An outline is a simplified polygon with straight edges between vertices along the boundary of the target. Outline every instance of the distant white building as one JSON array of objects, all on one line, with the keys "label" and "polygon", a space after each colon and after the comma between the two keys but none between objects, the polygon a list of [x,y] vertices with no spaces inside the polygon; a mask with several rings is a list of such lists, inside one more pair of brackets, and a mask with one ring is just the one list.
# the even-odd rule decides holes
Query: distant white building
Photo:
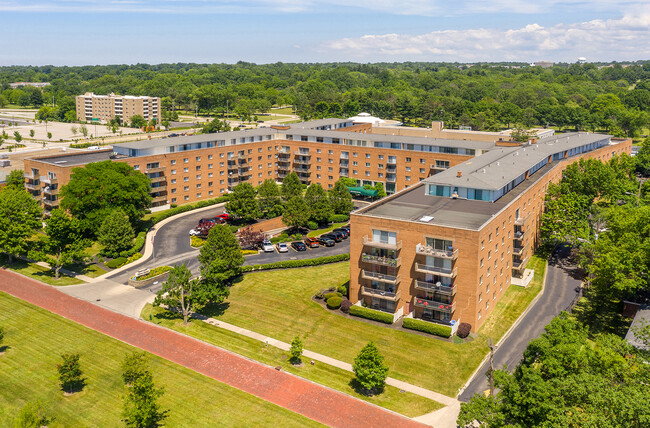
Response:
[{"label": "distant white building", "polygon": [[577,61],[578,64],[585,64],[587,61],[588,60],[584,57],[579,57]]},{"label": "distant white building", "polygon": [[21,87],[30,86],[35,87],[41,89],[45,87],[45,86],[49,86],[51,84],[48,82],[13,82],[15,83],[10,83],[10,88],[15,89]]},{"label": "distant white building", "polygon": [[373,116],[368,113],[364,112],[363,112],[356,115],[358,116],[351,117],[347,120],[350,120],[355,123],[369,123],[373,125],[371,126],[377,126],[386,122],[384,120],[377,117]]}]

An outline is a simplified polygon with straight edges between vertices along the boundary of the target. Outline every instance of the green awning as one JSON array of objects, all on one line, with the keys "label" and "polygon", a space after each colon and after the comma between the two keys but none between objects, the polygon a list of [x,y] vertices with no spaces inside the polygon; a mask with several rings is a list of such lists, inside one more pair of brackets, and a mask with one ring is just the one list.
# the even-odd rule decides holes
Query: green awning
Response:
[{"label": "green awning", "polygon": [[349,192],[353,195],[360,196],[376,197],[378,195],[378,191],[375,189],[366,189],[362,187],[348,187]]}]

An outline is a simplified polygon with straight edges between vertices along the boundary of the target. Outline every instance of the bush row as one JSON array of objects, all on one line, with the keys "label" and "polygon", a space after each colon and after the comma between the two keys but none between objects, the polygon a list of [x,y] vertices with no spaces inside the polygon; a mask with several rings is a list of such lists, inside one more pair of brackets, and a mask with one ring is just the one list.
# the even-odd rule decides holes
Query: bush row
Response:
[{"label": "bush row", "polygon": [[403,321],[403,327],[409,329],[415,330],[423,332],[442,337],[449,338],[452,333],[451,327],[443,325],[428,322],[411,318],[405,318]]},{"label": "bush row", "polygon": [[393,315],[391,314],[363,307],[362,306],[352,305],[349,309],[349,313],[352,315],[376,321],[382,322],[388,324],[392,324],[394,319]]},{"label": "bush row", "polygon": [[128,258],[132,256],[136,253],[140,252],[145,243],[146,239],[146,232],[142,231],[137,234],[134,244],[129,250],[127,250],[120,252],[120,257]]},{"label": "bush row", "polygon": [[347,253],[337,255],[321,257],[312,259],[296,260],[290,260],[266,264],[249,266],[243,266],[243,272],[248,272],[264,270],[293,268],[309,266],[314,266],[345,261],[349,260],[350,255]]},{"label": "bush row", "polygon": [[150,218],[149,223],[149,227],[169,217],[185,212],[200,208],[225,202],[228,200],[228,196],[222,196],[213,199],[200,201],[192,204],[188,204],[180,206],[155,214]]},{"label": "bush row", "polygon": [[136,281],[140,281],[145,280],[164,273],[169,271],[173,269],[171,266],[160,266],[153,269],[146,275],[139,277],[136,278]]},{"label": "bush row", "polygon": [[349,221],[350,216],[346,214],[335,214],[331,216],[330,216],[329,220],[333,223],[338,223],[345,222]]},{"label": "bush row", "polygon": [[278,236],[270,239],[271,243],[275,244],[281,242],[289,242],[302,240],[303,236],[302,234],[298,234],[290,235],[286,233],[283,233]]},{"label": "bush row", "polygon": [[132,263],[133,261],[137,260],[142,257],[141,253],[137,252],[128,258],[124,257],[119,257],[110,261],[105,264],[108,268],[114,269],[118,268],[126,264]]},{"label": "bush row", "polygon": [[240,250],[241,254],[244,255],[255,255],[260,253],[256,250]]}]

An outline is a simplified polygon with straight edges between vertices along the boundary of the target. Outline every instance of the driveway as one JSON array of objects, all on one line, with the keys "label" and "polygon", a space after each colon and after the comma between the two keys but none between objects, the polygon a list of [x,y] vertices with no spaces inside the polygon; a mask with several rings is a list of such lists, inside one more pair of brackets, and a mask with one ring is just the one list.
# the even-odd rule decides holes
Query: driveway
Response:
[{"label": "driveway", "polygon": [[[546,326],[552,319],[569,306],[578,294],[576,290],[581,284],[581,280],[573,277],[572,266],[566,267],[566,259],[571,249],[564,247],[560,247],[553,254],[549,262],[545,287],[541,296],[495,352],[494,361],[495,368],[500,369],[505,366],[511,371],[518,365],[529,342],[540,336]],[[477,393],[482,393],[489,389],[486,374],[490,365],[487,360],[474,377],[468,386],[459,396],[459,400],[467,402]]]}]

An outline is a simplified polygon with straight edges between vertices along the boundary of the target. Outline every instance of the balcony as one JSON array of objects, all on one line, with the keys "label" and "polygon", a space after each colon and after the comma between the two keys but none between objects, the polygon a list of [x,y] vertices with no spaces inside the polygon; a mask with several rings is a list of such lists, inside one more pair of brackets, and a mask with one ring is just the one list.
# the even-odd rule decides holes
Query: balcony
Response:
[{"label": "balcony", "polygon": [[155,192],[166,191],[167,187],[166,183],[155,187],[151,187],[151,192],[153,193]]},{"label": "balcony", "polygon": [[396,165],[397,161],[396,163],[396,158],[394,159],[389,158],[387,161],[387,164],[392,165]]},{"label": "balcony", "polygon": [[448,167],[450,166],[445,166],[441,165],[431,164],[430,167],[430,169],[439,170],[443,171],[450,168]]},{"label": "balcony", "polygon": [[31,172],[24,172],[23,177],[24,175],[24,178],[30,179],[32,180],[40,178],[36,176]]},{"label": "balcony", "polygon": [[415,264],[415,270],[418,272],[428,274],[434,274],[440,276],[451,278],[455,278],[457,275],[457,267],[453,268],[454,269],[421,264],[417,262]]},{"label": "balcony", "polygon": [[397,167],[394,165],[387,165],[386,169],[387,173],[393,173],[393,174],[397,172]]},{"label": "balcony", "polygon": [[48,185],[53,185],[58,184],[58,179],[56,178],[50,178],[47,176],[41,176],[40,178],[40,182],[45,184]]},{"label": "balcony", "polygon": [[513,260],[513,269],[517,271],[521,271],[525,267],[527,260],[527,258],[526,258],[522,260]]},{"label": "balcony", "polygon": [[39,190],[41,190],[41,186],[40,183],[26,182],[25,184],[25,188],[32,191]]},{"label": "balcony", "polygon": [[294,158],[294,161],[292,161],[296,164],[305,165],[310,165],[311,163],[310,159],[304,159]]},{"label": "balcony", "polygon": [[230,164],[230,162],[227,166],[227,170],[238,170],[239,168],[240,167],[236,164]]},{"label": "balcony", "polygon": [[452,296],[456,294],[456,289],[455,285],[443,285],[439,282],[433,282],[417,280],[414,280],[414,287],[419,290],[427,291],[432,292],[436,292],[445,295]]},{"label": "balcony", "polygon": [[447,250],[441,250],[435,249],[429,246],[420,243],[416,245],[416,254],[420,255],[431,256],[445,259],[456,260],[458,257],[459,250],[451,248]]},{"label": "balcony", "polygon": [[291,154],[291,150],[287,148],[281,147],[280,146],[277,150],[278,154],[281,155],[289,155]]},{"label": "balcony", "polygon": [[394,243],[390,243],[378,241],[374,241],[366,235],[363,238],[363,245],[371,247],[393,250],[398,251],[402,248],[402,242],[401,240]]},{"label": "balcony", "polygon": [[297,172],[304,172],[308,173],[310,172],[310,168],[301,166],[297,166],[293,169]]},{"label": "balcony", "polygon": [[516,219],[514,224],[518,226],[522,226],[526,224],[527,224],[531,217],[532,212],[531,214],[530,212],[526,214],[525,213],[523,217],[519,217]]},{"label": "balcony", "polygon": [[54,189],[53,189],[49,187],[45,187],[44,189],[43,187],[43,194],[48,195],[58,195],[60,190],[58,187]]},{"label": "balcony", "polygon": [[296,151],[295,150],[294,155],[299,156],[309,157],[311,156],[309,152]]},{"label": "balcony", "polygon": [[345,160],[341,160],[340,163],[340,167],[343,168],[349,168],[349,162]]},{"label": "balcony", "polygon": [[347,169],[340,169],[339,175],[343,177],[349,177],[349,173]]},{"label": "balcony", "polygon": [[154,168],[149,168],[145,170],[145,173],[148,174],[161,172],[165,171],[166,168],[164,167],[156,167]]},{"label": "balcony", "polygon": [[277,163],[276,164],[276,168],[279,170],[286,171],[288,171],[292,168],[288,165],[285,165]]},{"label": "balcony", "polygon": [[153,184],[154,183],[164,182],[166,181],[166,177],[164,176],[160,176],[156,177],[150,178],[150,182]]},{"label": "balcony", "polygon": [[519,240],[523,240],[525,235],[525,232],[524,232],[520,230],[514,232],[514,239]]},{"label": "balcony", "polygon": [[53,200],[47,198],[43,198],[43,205],[47,207],[49,209],[53,209],[59,206],[60,205],[60,201],[59,199]]},{"label": "balcony", "polygon": [[159,196],[155,197],[152,199],[152,203],[166,202],[167,200],[167,195],[162,195],[164,196]]},{"label": "balcony", "polygon": [[287,171],[279,170],[281,171],[277,171],[277,175],[279,178],[283,178],[287,176],[289,173]]},{"label": "balcony", "polygon": [[453,314],[455,311],[456,302],[448,303],[422,297],[417,297],[417,295],[414,299],[414,304],[416,307],[420,307],[434,310],[446,313]]},{"label": "balcony", "polygon": [[401,263],[401,257],[393,258],[380,256],[364,253],[362,255],[362,261],[371,264],[396,268],[400,267]]},{"label": "balcony", "polygon": [[400,292],[398,291],[393,293],[388,291],[362,286],[361,289],[361,294],[364,296],[374,297],[386,300],[394,301],[398,301],[400,297]]},{"label": "balcony", "polygon": [[378,281],[390,284],[397,285],[401,279],[401,275],[393,275],[385,274],[373,271],[363,269],[361,274],[362,278],[367,280],[371,280]]},{"label": "balcony", "polygon": [[349,154],[347,154],[341,153],[340,158],[340,159],[345,160],[349,159]]},{"label": "balcony", "polygon": [[513,247],[513,249],[512,254],[514,255],[521,256],[524,252],[524,248],[522,247]]},{"label": "balcony", "polygon": [[241,164],[248,163],[248,158],[244,157],[239,157],[238,159],[238,163]]},{"label": "balcony", "polygon": [[387,174],[386,177],[386,181],[388,182],[392,182],[392,183],[396,182],[396,176],[393,174]]}]

